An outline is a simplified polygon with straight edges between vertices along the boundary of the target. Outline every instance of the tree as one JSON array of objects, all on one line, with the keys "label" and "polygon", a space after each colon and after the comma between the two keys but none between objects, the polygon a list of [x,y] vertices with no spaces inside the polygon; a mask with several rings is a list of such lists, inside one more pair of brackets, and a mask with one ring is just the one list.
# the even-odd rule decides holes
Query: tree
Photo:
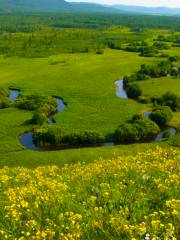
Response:
[{"label": "tree", "polygon": [[166,106],[161,106],[156,108],[151,112],[150,117],[150,119],[155,122],[160,126],[163,127],[167,125],[169,123],[173,116],[172,109],[171,111],[170,107]]},{"label": "tree", "polygon": [[135,84],[130,84],[132,85],[128,85],[127,90],[127,94],[129,98],[137,99],[138,97],[142,95],[142,91],[139,85]]}]

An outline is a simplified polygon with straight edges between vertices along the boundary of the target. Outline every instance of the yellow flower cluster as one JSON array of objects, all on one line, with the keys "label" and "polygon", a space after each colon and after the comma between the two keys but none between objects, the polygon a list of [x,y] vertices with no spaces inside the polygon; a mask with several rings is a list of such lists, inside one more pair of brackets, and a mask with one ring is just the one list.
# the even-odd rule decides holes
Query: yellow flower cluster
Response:
[{"label": "yellow flower cluster", "polygon": [[16,168],[4,168],[0,170],[0,207],[1,211],[0,232],[0,240],[8,239],[21,240],[73,240],[82,239],[86,240],[97,239],[147,240],[177,240],[179,236],[180,222],[180,202],[179,198],[180,194],[179,187],[180,185],[179,170],[180,151],[176,149],[166,149],[158,148],[154,151],[149,151],[145,153],[140,153],[134,156],[121,157],[110,160],[99,160],[89,164],[80,163],[72,165],[66,165],[61,169],[55,166],[45,167],[40,167],[36,169]]}]

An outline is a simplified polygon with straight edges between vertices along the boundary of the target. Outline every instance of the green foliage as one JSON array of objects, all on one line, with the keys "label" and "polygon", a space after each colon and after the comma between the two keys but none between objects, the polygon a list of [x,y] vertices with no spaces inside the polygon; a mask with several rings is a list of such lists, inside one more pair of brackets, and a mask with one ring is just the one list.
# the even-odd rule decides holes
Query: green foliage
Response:
[{"label": "green foliage", "polygon": [[119,126],[117,130],[115,131],[114,135],[114,139],[116,143],[125,143],[140,142],[150,140],[154,138],[160,130],[158,126],[153,122],[149,120],[144,117],[134,117],[133,122],[131,123],[125,123]]},{"label": "green foliage", "polygon": [[179,57],[177,56],[169,56],[168,60],[171,62],[177,62],[179,59]]},{"label": "green foliage", "polygon": [[179,134],[172,136],[169,141],[169,146],[171,146],[175,147],[180,148],[180,134]]},{"label": "green foliage", "polygon": [[134,42],[127,45],[129,46],[125,47],[126,52],[127,51],[134,52],[139,52],[139,55],[145,57],[151,57],[156,56],[159,52],[159,50],[169,49],[169,45],[168,44],[164,42],[156,41],[152,44],[153,43],[148,43],[144,41],[140,42]]},{"label": "green foliage", "polygon": [[49,126],[38,129],[35,130],[33,134],[33,141],[37,144],[35,145],[41,146],[45,146],[52,145],[50,146],[57,145],[61,145],[63,142],[64,133],[60,127],[55,125],[51,126]]},{"label": "green foliage", "polygon": [[55,98],[48,96],[49,97],[44,97],[37,95],[33,95],[29,96],[22,96],[18,97],[15,103],[15,106],[21,109],[30,110],[39,110],[37,111],[42,112],[47,116],[48,116],[56,112],[57,110],[57,102]]},{"label": "green foliage", "polygon": [[7,97],[8,98],[10,93],[9,89],[0,89],[0,98],[5,97]]},{"label": "green foliage", "polygon": [[[44,57],[61,53],[77,53],[96,52],[97,49],[103,49],[107,48],[116,49],[124,49],[131,51],[139,52],[143,56],[152,56],[158,52],[158,46],[152,46],[152,34],[143,29],[153,28],[153,27],[157,29],[157,25],[165,29],[179,30],[178,25],[179,19],[174,17],[130,16],[95,14],[68,14],[62,13],[57,15],[39,14],[24,14],[4,16],[0,16],[0,20],[1,24],[0,29],[0,53],[9,56],[13,56],[15,55],[28,58],[40,57]],[[157,41],[158,43],[165,44],[158,40]],[[154,32],[155,37],[158,35]]]},{"label": "green foliage", "polygon": [[96,145],[104,142],[105,140],[105,138],[100,134],[96,132],[88,131],[84,131],[86,132],[72,133],[64,136],[63,142],[66,144],[69,144],[73,146],[77,146],[90,145]]},{"label": "green foliage", "polygon": [[2,109],[10,107],[11,103],[10,99],[9,101],[9,96],[10,92],[9,89],[0,89],[0,109]]},{"label": "green foliage", "polygon": [[173,76],[176,75],[178,76],[179,74],[179,69],[175,67],[173,67],[172,62],[172,61],[167,60],[169,61],[162,61],[156,65],[152,66],[144,64],[142,65],[141,66],[140,70],[139,70],[135,73],[129,76],[124,76],[125,85],[127,86],[129,82],[138,81],[147,80],[151,78],[159,78],[164,76],[171,75]]},{"label": "green foliage", "polygon": [[160,126],[163,127],[168,125],[168,124],[171,120],[173,116],[173,114],[171,108],[167,106],[159,106],[161,107],[157,107],[154,109],[153,110],[150,115],[150,119],[155,122]]},{"label": "green foliage", "polygon": [[153,47],[157,48],[159,50],[166,50],[170,48],[170,47],[166,42],[160,41],[155,41],[155,44],[154,42]]},{"label": "green foliage", "polygon": [[129,98],[136,99],[142,95],[142,91],[139,85],[135,84],[131,84],[126,87],[127,94]]},{"label": "green foliage", "polygon": [[40,129],[36,129],[34,133],[33,134],[33,139],[35,143],[39,146],[59,146],[63,145],[76,146],[91,145],[95,145],[104,142],[104,137],[102,136],[98,133],[89,131],[72,133],[66,134],[59,126],[55,125],[52,125],[54,126],[48,126]]},{"label": "green foliage", "polygon": [[33,124],[37,124],[42,125],[46,123],[47,123],[48,119],[45,113],[44,113],[40,111],[35,111],[33,115],[31,123],[32,121]]},{"label": "green foliage", "polygon": [[11,103],[9,99],[6,97],[1,97],[0,100],[0,109],[6,108],[10,107]]},{"label": "green foliage", "polygon": [[163,95],[163,96],[159,98],[156,99],[156,100],[159,105],[168,106],[174,111],[179,111],[180,109],[180,97],[177,95],[173,93],[168,92],[164,94]]},{"label": "green foliage", "polygon": [[167,138],[171,137],[171,133],[169,129],[167,129],[163,132],[163,136],[161,136],[165,139],[169,139]]},{"label": "green foliage", "polygon": [[97,49],[96,52],[96,54],[103,54],[104,52],[105,51],[101,49]]}]

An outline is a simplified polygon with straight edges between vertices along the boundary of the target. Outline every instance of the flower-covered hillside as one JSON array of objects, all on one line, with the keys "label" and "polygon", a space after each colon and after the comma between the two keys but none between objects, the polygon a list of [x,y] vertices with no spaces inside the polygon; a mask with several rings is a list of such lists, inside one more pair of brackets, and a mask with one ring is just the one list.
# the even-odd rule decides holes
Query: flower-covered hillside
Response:
[{"label": "flower-covered hillside", "polygon": [[58,239],[67,240],[79,239],[90,240],[94,239],[103,240],[119,239],[128,240],[157,240],[161,239],[166,240],[177,240],[179,235],[180,205],[179,197],[180,193],[178,187],[180,186],[179,169],[180,151],[173,149],[163,149],[159,148],[153,152],[140,153],[135,156],[127,157],[121,157],[107,161],[99,160],[91,164],[86,165],[82,163],[74,165],[66,165],[61,169],[55,166],[47,167],[40,167],[36,169],[16,168],[4,168],[0,170],[0,239],[4,239],[31,240],[35,239],[44,240]]}]

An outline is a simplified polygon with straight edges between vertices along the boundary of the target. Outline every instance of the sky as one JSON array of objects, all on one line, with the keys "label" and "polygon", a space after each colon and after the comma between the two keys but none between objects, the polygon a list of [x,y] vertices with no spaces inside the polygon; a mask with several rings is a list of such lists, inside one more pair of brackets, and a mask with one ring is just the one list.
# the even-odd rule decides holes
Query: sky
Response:
[{"label": "sky", "polygon": [[180,8],[180,0],[69,0],[67,1],[76,2],[89,2],[105,4],[117,4],[132,5],[149,6],[161,6],[172,7],[176,7]]}]

